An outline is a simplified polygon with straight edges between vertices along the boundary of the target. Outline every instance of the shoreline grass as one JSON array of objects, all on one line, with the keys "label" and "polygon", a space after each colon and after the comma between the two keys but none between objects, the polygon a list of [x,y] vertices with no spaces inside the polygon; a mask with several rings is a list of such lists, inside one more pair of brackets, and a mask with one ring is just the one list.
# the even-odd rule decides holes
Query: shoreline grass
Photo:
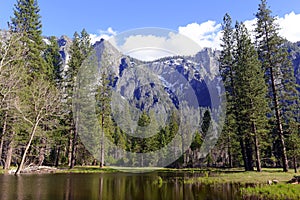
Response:
[{"label": "shoreline grass", "polygon": [[266,184],[270,180],[278,180],[280,184],[281,183],[284,182],[284,183],[291,179],[291,178],[296,174],[291,171],[287,172],[278,171],[276,170],[273,169],[269,170],[265,170],[262,172],[254,172],[237,171],[233,172],[227,171],[215,171],[215,172],[211,174],[207,174],[206,176],[202,177],[193,178],[186,181],[188,183],[193,183],[198,182],[205,183],[207,182],[212,183],[230,183],[251,184]]},{"label": "shoreline grass", "polygon": [[[224,172],[220,172],[219,174],[207,175],[203,177],[193,178],[185,181],[184,183],[187,184],[199,183],[204,184],[226,184],[230,183],[239,185],[241,194],[245,199],[251,199],[251,197],[255,197],[255,199],[289,199],[293,200],[296,199],[300,199],[300,184],[286,184],[294,175],[300,175],[300,174],[295,174],[292,169],[288,172],[283,172],[279,169],[264,169],[264,172]],[[277,180],[280,184],[273,184],[269,185],[268,183],[269,179],[270,181]]]},{"label": "shoreline grass", "polygon": [[282,184],[272,185],[265,185],[254,187],[241,188],[241,193],[244,198],[247,198],[256,197],[260,199],[287,199],[296,200],[300,199],[300,184],[286,184],[280,183]]},{"label": "shoreline grass", "polygon": [[71,169],[68,167],[59,167],[57,171],[54,173],[60,173],[60,174],[64,173],[68,174],[69,173],[109,173],[116,172],[118,171],[112,168],[108,168],[108,167],[101,168],[98,166],[75,166],[75,167]]},{"label": "shoreline grass", "polygon": [[[273,180],[276,179],[280,181],[287,181],[291,179],[295,174],[292,169],[288,172],[282,172],[282,169],[278,168],[263,168],[263,172],[254,172],[256,171],[249,172],[245,172],[243,168],[183,168],[179,169],[175,168],[148,167],[138,168],[140,167],[127,167],[105,166],[103,169],[98,166],[76,166],[71,169],[67,166],[58,167],[56,173],[96,173],[119,172],[172,172],[203,173],[204,176],[195,178],[189,179],[189,183],[198,182],[203,182],[208,178],[220,183],[225,182],[230,182],[253,183],[265,183],[269,180]],[[0,174],[4,174],[7,170],[0,169]],[[11,170],[16,169],[16,167],[11,167]],[[300,175],[300,173],[297,174]]]}]

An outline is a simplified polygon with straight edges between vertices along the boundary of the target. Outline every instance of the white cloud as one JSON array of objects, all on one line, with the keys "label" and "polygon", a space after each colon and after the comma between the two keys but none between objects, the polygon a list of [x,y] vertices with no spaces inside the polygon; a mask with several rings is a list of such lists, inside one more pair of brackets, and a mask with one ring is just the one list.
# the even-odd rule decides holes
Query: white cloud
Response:
[{"label": "white cloud", "polygon": [[98,34],[90,34],[91,42],[93,44],[103,38],[103,39],[108,40],[112,37],[116,35],[118,33],[115,31],[110,27],[106,30],[100,30]]},{"label": "white cloud", "polygon": [[184,35],[190,38],[200,45],[201,47],[205,47],[218,48],[220,45],[220,39],[221,35],[220,33],[221,25],[216,23],[215,21],[209,21],[200,24],[196,23],[192,23],[185,26],[180,26],[178,29],[179,33]]},{"label": "white cloud", "polygon": [[[293,12],[292,12],[288,14],[281,18],[277,18],[277,20],[275,21],[279,26],[280,30],[279,31],[279,35],[283,37],[292,42],[295,42],[300,41],[300,26],[298,25],[300,20],[300,14],[296,14]],[[253,20],[248,20],[244,22],[249,32],[253,34],[254,32],[256,21],[256,19],[251,19]]]},{"label": "white cloud", "polygon": [[[115,39],[113,36],[119,37],[120,35],[110,27],[105,31],[99,31],[99,35],[93,34],[90,35],[93,43],[101,39],[102,38],[108,40],[112,43],[123,53],[142,60],[152,60],[167,56],[176,55],[192,55],[198,52],[201,48],[208,47],[215,49],[220,49],[220,40],[222,36],[221,29],[221,24],[218,24],[214,21],[210,20],[199,24],[197,23],[193,23],[178,27],[178,32],[176,33],[169,30],[154,28],[152,29],[146,28],[144,32],[141,28],[136,32],[133,30],[131,34],[127,34],[123,35],[123,43],[116,45]],[[292,12],[277,20],[277,22],[281,28],[279,34],[292,42],[300,41],[300,26],[298,26],[300,19],[300,14],[296,14]],[[254,32],[256,20],[257,19],[245,20],[244,23],[252,37],[254,40]]]},{"label": "white cloud", "polygon": [[169,30],[157,28],[145,28],[144,30],[138,29],[136,33],[134,30],[129,33],[128,32],[124,35],[118,35],[116,39],[124,43],[116,45],[114,38],[109,41],[123,53],[139,59],[146,60],[152,60],[157,59],[163,57],[177,55],[193,55],[201,49],[200,46],[189,38],[181,34],[173,32]]},{"label": "white cloud", "polygon": [[294,12],[290,12],[292,13],[287,14],[282,18],[278,18],[278,20],[277,21],[280,26],[279,34],[284,37],[288,40],[292,42],[295,42],[300,41],[300,28],[299,24],[300,20],[300,14],[295,14]]},{"label": "white cloud", "polygon": [[251,19],[253,20],[247,20],[243,22],[247,29],[250,34],[254,34],[255,26],[257,20],[255,19]]},{"label": "white cloud", "polygon": [[[179,27],[179,33],[180,33],[189,37],[199,44],[202,47],[208,47],[218,49],[220,48],[220,40],[222,36],[221,29],[221,24],[217,24],[213,21],[208,21],[201,24],[193,23],[187,25],[183,27]],[[298,25],[300,20],[300,14],[296,14],[293,12],[290,13],[281,18],[278,18],[276,22],[278,23],[280,28],[279,35],[283,37],[292,42],[300,41],[300,26]],[[252,39],[254,39],[254,32],[256,21],[256,19],[252,19],[244,21],[244,23],[248,30],[251,35]]]},{"label": "white cloud", "polygon": [[[141,29],[137,29],[137,34],[133,29],[133,32],[129,34],[127,32],[123,37],[118,35],[117,34],[118,39],[122,38],[123,43],[117,45],[113,37],[110,42],[123,53],[142,60],[152,60],[157,59],[163,57],[175,55],[193,55],[200,51],[203,48],[208,47],[216,49],[220,49],[221,28],[221,24],[218,24],[214,21],[208,21],[200,24],[196,23],[192,23],[185,26],[181,26],[178,28],[178,32],[173,32],[169,30],[159,29],[155,29],[150,30],[146,28],[144,32],[146,34],[141,33]],[[153,33],[152,35],[149,33]]]}]

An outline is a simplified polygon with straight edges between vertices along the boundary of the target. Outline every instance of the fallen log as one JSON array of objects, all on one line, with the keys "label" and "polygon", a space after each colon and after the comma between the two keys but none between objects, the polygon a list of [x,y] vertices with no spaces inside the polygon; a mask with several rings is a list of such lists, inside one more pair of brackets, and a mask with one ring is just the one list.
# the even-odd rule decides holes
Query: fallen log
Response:
[{"label": "fallen log", "polygon": [[[19,173],[24,174],[40,174],[53,173],[57,171],[58,171],[58,169],[54,167],[44,166],[30,166],[25,168]],[[14,174],[15,172],[15,170],[9,170],[8,173],[10,174]]]}]

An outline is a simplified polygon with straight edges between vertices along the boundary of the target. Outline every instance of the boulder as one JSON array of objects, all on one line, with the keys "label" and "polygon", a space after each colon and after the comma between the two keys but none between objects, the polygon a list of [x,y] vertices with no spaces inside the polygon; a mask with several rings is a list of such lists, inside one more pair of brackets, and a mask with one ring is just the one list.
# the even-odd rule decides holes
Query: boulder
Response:
[{"label": "boulder", "polygon": [[300,176],[295,176],[290,180],[289,179],[288,183],[293,184],[299,184],[300,182]]}]

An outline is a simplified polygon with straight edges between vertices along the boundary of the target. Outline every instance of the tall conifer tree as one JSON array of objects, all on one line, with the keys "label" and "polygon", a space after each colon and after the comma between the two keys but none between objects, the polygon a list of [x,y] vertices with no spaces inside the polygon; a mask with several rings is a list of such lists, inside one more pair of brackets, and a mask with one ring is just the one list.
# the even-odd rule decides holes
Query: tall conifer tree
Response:
[{"label": "tall conifer tree", "polygon": [[275,21],[276,20],[274,16],[272,16],[272,11],[268,8],[266,0],[261,0],[258,11],[256,14],[257,19],[256,30],[255,28],[256,36],[256,41],[259,55],[265,75],[265,79],[269,89],[270,104],[274,114],[276,127],[275,129],[277,133],[280,146],[279,146],[282,162],[283,171],[288,171],[288,160],[287,156],[284,132],[285,132],[284,127],[283,111],[282,109],[285,102],[290,99],[284,94],[292,93],[293,87],[290,87],[291,82],[286,77],[293,78],[293,72],[292,67],[287,55],[286,51],[283,47],[284,41],[279,35],[278,32],[279,28]]},{"label": "tall conifer tree", "polygon": [[76,154],[76,150],[78,143],[78,136],[76,128],[77,122],[73,119],[74,115],[72,111],[72,105],[73,107],[72,101],[75,97],[73,95],[77,94],[75,85],[77,78],[77,74],[81,66],[84,61],[89,55],[91,51],[92,47],[91,48],[90,38],[84,28],[80,35],[75,31],[73,41],[71,48],[71,58],[68,64],[69,66],[66,76],[66,106],[68,111],[67,124],[70,128],[68,156],[68,160],[70,168],[72,168],[75,166]]},{"label": "tall conifer tree", "polygon": [[241,126],[239,126],[238,120],[240,119],[239,115],[240,115],[237,104],[239,104],[238,99],[236,95],[236,86],[237,88],[236,79],[236,68],[234,54],[234,50],[236,46],[236,42],[234,36],[234,31],[232,25],[232,21],[230,15],[226,14],[223,19],[223,32],[222,43],[221,45],[222,49],[219,61],[220,61],[219,71],[224,83],[227,101],[226,110],[226,114],[225,125],[224,130],[227,136],[228,149],[228,153],[230,158],[229,165],[232,166],[231,151],[232,153],[231,146],[232,148],[233,138],[237,138],[239,142],[245,168],[245,170],[253,170],[248,161],[249,154],[247,157],[246,145],[244,138],[242,134]]},{"label": "tall conifer tree", "polygon": [[[242,133],[245,141],[250,141],[250,146],[247,147],[252,151],[251,145],[254,144],[257,171],[261,171],[260,145],[260,141],[266,132],[267,117],[266,117],[268,105],[266,100],[267,88],[264,79],[264,75],[261,68],[261,63],[259,62],[257,53],[254,46],[251,42],[251,40],[247,30],[243,23],[237,23],[236,26],[235,37],[237,47],[235,51],[236,69],[236,80],[237,86],[236,91],[237,99],[239,99],[239,104],[236,105],[240,114],[239,119],[239,126],[241,126]],[[252,162],[251,156],[249,153],[248,162]]]},{"label": "tall conifer tree", "polygon": [[49,77],[51,70],[47,67],[49,67],[46,63],[42,55],[45,48],[45,44],[42,37],[42,28],[41,17],[39,13],[40,11],[37,0],[18,0],[14,10],[14,15],[11,19],[11,23],[10,25],[13,32],[23,33],[22,44],[29,49],[24,55],[27,58],[23,58],[28,62],[28,72],[32,78],[38,76]]}]

